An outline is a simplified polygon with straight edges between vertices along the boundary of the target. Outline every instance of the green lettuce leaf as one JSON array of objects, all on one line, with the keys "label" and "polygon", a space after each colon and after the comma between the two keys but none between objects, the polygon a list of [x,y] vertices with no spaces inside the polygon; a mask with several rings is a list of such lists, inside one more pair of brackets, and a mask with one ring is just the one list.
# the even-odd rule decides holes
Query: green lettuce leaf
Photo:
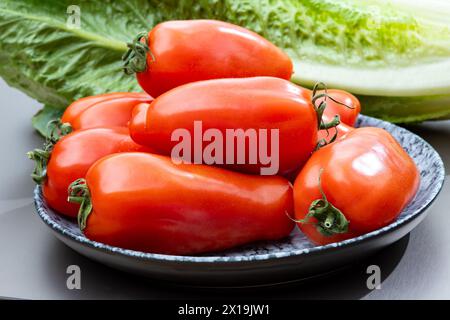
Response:
[{"label": "green lettuce leaf", "polygon": [[0,5],[0,75],[10,84],[46,105],[33,122],[41,133],[43,119],[54,117],[70,103],[80,97],[112,91],[139,91],[134,77],[126,76],[121,70],[121,57],[126,50],[126,44],[139,32],[148,30],[161,21],[175,19],[213,18],[227,21],[246,27],[259,33],[287,51],[294,61],[295,67],[294,81],[308,87],[317,81],[361,95],[364,113],[397,122],[408,122],[450,117],[450,4],[444,0],[372,0],[182,0],[79,0],[75,2],[81,9],[81,29],[72,28],[67,23],[68,18],[67,9],[74,2],[63,0],[1,0]]},{"label": "green lettuce leaf", "polygon": [[[121,55],[126,49],[126,42],[139,26],[133,23],[129,16],[134,16],[131,11],[125,13],[114,9],[114,6],[106,6],[104,1],[78,1],[81,9],[81,29],[71,29],[66,22],[68,18],[66,11],[71,1],[19,1],[1,0],[0,5],[0,75],[11,85],[18,88],[39,101],[57,108],[64,108],[73,100],[83,96],[118,90],[137,90],[138,88],[133,78],[128,77],[121,72]],[[110,18],[117,15],[117,19]]]},{"label": "green lettuce leaf", "polygon": [[401,97],[371,96],[357,95],[364,107],[364,113],[388,121],[396,123],[416,123],[431,119],[440,120],[450,119],[450,94],[445,95],[420,96],[414,97]]},{"label": "green lettuce leaf", "polygon": [[58,119],[62,116],[64,109],[60,108],[56,108],[52,106],[46,105],[42,108],[42,109],[38,111],[34,117],[33,116],[32,123],[33,127],[43,136],[45,137],[49,133],[47,124],[52,120]]}]

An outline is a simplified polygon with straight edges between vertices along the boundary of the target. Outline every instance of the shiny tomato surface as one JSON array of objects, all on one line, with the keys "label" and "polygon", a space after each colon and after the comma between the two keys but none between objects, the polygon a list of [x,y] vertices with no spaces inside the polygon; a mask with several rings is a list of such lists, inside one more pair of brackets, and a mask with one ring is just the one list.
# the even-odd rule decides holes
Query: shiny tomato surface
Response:
[{"label": "shiny tomato surface", "polygon": [[168,157],[145,153],[135,152],[108,156],[95,163],[86,174],[86,182],[91,198],[93,209],[87,217],[84,233],[90,239],[119,247],[149,252],[169,254],[193,254],[221,250],[258,240],[275,240],[288,236],[295,224],[287,215],[293,213],[292,189],[287,180],[277,176],[267,177],[238,173],[211,166],[187,164],[176,165]]},{"label": "shiny tomato surface", "polygon": [[101,95],[82,98],[72,103],[65,111],[61,119],[62,123],[69,123],[73,130],[77,130],[98,127],[108,127],[127,126],[131,116],[133,107],[137,104],[144,102],[149,102],[153,99],[145,93],[110,93]]},{"label": "shiny tomato surface", "polygon": [[326,227],[323,219],[314,217],[307,219],[307,223],[298,223],[299,227],[309,239],[318,244],[325,244],[343,240],[375,230],[387,225],[395,220],[405,206],[410,202],[417,192],[419,184],[419,172],[414,162],[391,135],[383,129],[366,127],[355,129],[350,132],[341,139],[315,152],[303,168],[295,181],[294,186],[295,215],[297,220],[305,219],[314,200],[324,199],[320,192],[320,184],[329,204],[340,210],[348,222],[348,231],[343,233],[334,233],[326,236],[326,231],[336,227],[336,219],[331,219],[332,224]]},{"label": "shiny tomato surface", "polygon": [[127,128],[96,128],[76,131],[63,137],[57,142],[52,151],[47,167],[47,177],[43,185],[43,194],[48,203],[52,208],[65,215],[72,217],[76,217],[79,205],[67,202],[67,191],[70,183],[79,178],[83,178],[91,165],[100,158],[113,153],[129,151],[148,151],[148,149],[133,142],[129,136]]},{"label": "shiny tomato surface", "polygon": [[[191,138],[191,162],[195,161],[195,155],[202,157],[201,153],[212,142],[203,139],[200,153],[194,148],[194,141],[208,129],[218,131],[224,139],[219,143],[223,148],[222,163],[212,163],[243,172],[260,174],[262,167],[267,167],[260,158],[253,164],[248,157],[242,164],[238,162],[236,149],[226,149],[227,132],[239,130],[256,132],[257,152],[261,151],[264,142],[273,157],[278,157],[279,167],[277,174],[288,175],[299,169],[310,156],[317,143],[317,133],[318,129],[316,112],[311,102],[309,90],[297,86],[286,80],[272,77],[255,77],[242,79],[222,79],[201,81],[184,85],[174,89],[157,98],[148,107],[142,106],[130,122],[130,134],[137,143],[151,147],[160,154],[171,155],[174,148],[182,139],[172,139],[174,131],[181,128],[188,131]],[[194,123],[200,121],[202,125],[202,132],[195,131]],[[250,143],[246,139],[245,154],[250,155]],[[233,161],[226,163],[228,152]],[[258,136],[262,132],[266,132],[267,136]],[[279,139],[272,139],[275,135],[276,131]],[[141,123],[144,115],[146,124]],[[275,143],[280,149],[276,152]]]},{"label": "shiny tomato surface", "polygon": [[226,22],[211,20],[186,20],[184,21],[170,21],[161,23],[154,27],[148,34],[148,44],[150,52],[147,54],[146,67],[145,71],[137,73],[137,78],[141,87],[152,96],[156,97],[171,89],[190,82],[212,79],[225,78],[240,78],[258,76],[272,76],[290,80],[293,70],[293,66],[289,57],[280,49],[259,35],[247,29]]}]

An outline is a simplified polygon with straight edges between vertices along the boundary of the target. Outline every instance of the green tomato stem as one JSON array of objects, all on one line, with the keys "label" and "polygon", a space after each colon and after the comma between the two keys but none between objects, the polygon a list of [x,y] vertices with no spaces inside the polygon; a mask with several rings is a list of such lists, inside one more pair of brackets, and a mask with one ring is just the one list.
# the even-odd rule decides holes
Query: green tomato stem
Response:
[{"label": "green tomato stem", "polygon": [[68,188],[68,202],[80,204],[79,211],[77,217],[79,227],[82,232],[85,229],[88,217],[92,211],[92,204],[90,192],[86,183],[86,179],[80,178],[71,183]]}]

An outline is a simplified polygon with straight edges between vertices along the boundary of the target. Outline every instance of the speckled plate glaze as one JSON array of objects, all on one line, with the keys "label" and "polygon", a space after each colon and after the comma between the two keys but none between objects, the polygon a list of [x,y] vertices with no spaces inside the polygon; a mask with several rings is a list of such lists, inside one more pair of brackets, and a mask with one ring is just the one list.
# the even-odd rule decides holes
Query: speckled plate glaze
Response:
[{"label": "speckled plate glaze", "polygon": [[284,241],[255,243],[228,251],[196,256],[176,256],[147,253],[124,249],[89,240],[78,229],[76,222],[62,217],[48,207],[43,199],[40,187],[36,187],[34,196],[37,212],[46,225],[50,227],[58,238],[71,248],[92,259],[118,269],[161,280],[186,284],[208,286],[238,286],[259,285],[282,282],[307,278],[331,271],[360,259],[402,238],[421,222],[442,187],[444,179],[444,166],[437,152],[423,139],[407,130],[386,122],[366,116],[360,116],[357,123],[359,127],[372,126],[384,128],[392,134],[412,157],[420,170],[421,180],[419,191],[415,198],[393,223],[383,228],[349,240],[323,246],[314,246],[297,229]]}]

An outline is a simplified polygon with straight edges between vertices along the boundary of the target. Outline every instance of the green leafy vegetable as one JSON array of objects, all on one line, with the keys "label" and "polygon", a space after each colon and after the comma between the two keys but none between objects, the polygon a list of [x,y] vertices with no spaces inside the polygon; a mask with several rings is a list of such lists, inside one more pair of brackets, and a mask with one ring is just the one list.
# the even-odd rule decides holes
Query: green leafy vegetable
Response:
[{"label": "green leafy vegetable", "polygon": [[121,54],[126,50],[126,40],[141,27],[130,18],[135,16],[131,10],[123,11],[125,0],[119,8],[112,4],[106,5],[108,1],[78,1],[81,11],[81,29],[72,29],[67,24],[67,8],[71,3],[67,1],[17,1],[1,0],[0,5],[0,74],[10,85],[18,88],[30,96],[45,104],[45,108],[39,112],[33,120],[33,124],[41,133],[45,133],[45,121],[59,115],[72,101],[80,97],[112,91],[138,91],[139,87],[133,78],[122,74]]},{"label": "green leafy vegetable", "polygon": [[41,135],[46,136],[47,136],[49,132],[48,123],[52,120],[60,118],[62,115],[64,110],[61,108],[57,108],[47,105],[45,105],[43,109],[42,109],[33,117],[32,122],[33,126]]},{"label": "green leafy vegetable", "polygon": [[0,75],[12,86],[16,87],[47,106],[32,121],[40,132],[44,132],[42,125],[44,119],[55,117],[71,102],[79,97],[113,91],[139,91],[135,78],[124,75],[121,69],[121,56],[126,50],[126,44],[139,32],[148,30],[161,21],[179,19],[213,18],[227,21],[247,27],[259,33],[287,51],[296,63],[293,81],[308,86],[319,80],[331,87],[342,88],[362,96],[364,113],[397,122],[410,122],[439,118],[450,118],[450,4],[444,0],[362,0],[164,0],[79,0],[75,3],[81,8],[81,29],[72,28],[67,23],[68,18],[67,9],[74,2],[65,0],[1,0],[0,5]]},{"label": "green leafy vegetable", "polygon": [[372,116],[396,123],[410,123],[419,122],[432,119],[450,119],[450,94],[445,95],[420,96],[412,97],[395,97],[373,96],[365,96],[359,95],[358,97],[365,109],[364,113],[368,114]]}]

